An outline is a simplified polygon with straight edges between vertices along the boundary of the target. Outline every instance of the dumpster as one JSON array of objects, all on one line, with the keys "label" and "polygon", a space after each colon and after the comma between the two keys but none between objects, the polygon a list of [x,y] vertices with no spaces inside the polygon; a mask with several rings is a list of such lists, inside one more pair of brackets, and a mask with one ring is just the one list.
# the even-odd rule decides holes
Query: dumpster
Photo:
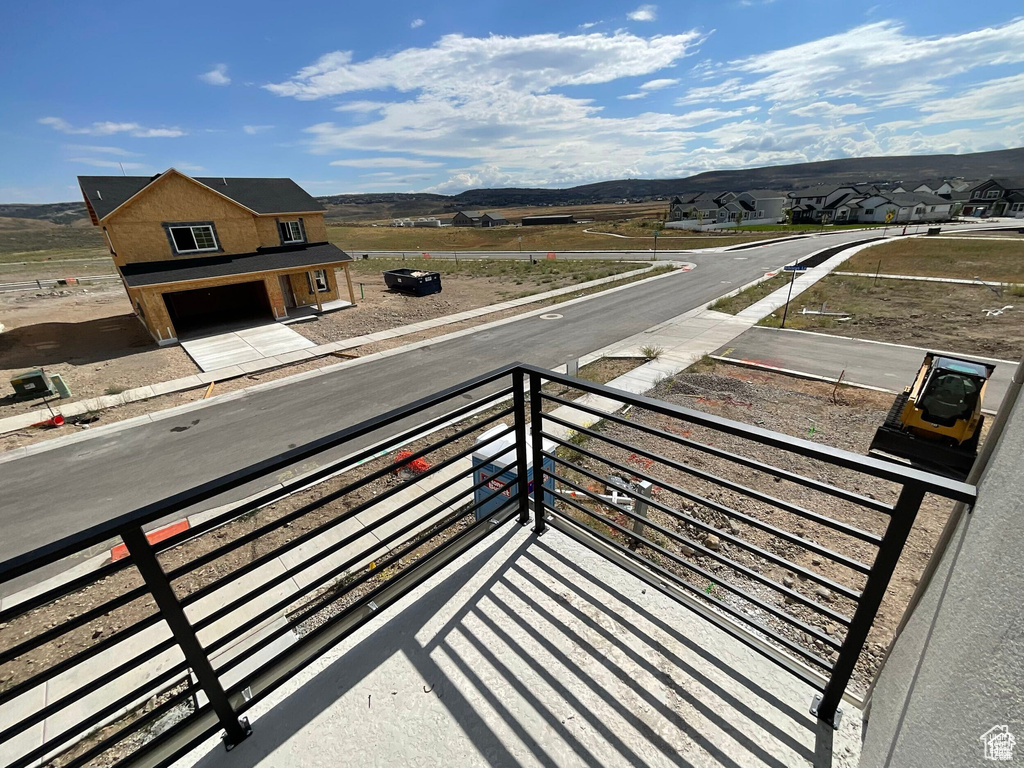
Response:
[{"label": "dumpster", "polygon": [[927,236],[935,236],[940,235],[942,230],[941,227],[929,227],[927,230]]},{"label": "dumpster", "polygon": [[[486,503],[481,503],[509,481],[517,478],[517,467],[510,470],[504,469],[516,460],[515,434],[510,434],[478,449],[472,455],[474,474],[474,485],[488,480],[487,484],[477,489],[474,494],[474,503],[480,505],[476,510],[476,519],[480,520],[494,512],[518,491],[516,485],[511,485],[501,493],[493,497]],[[527,479],[532,493],[533,487],[532,449],[529,432],[527,432],[528,455],[527,462]],[[554,477],[547,476],[544,485],[547,490],[544,495],[545,502],[554,506]],[[478,436],[477,443],[484,441],[507,428],[505,424],[500,423]],[[557,446],[555,442],[545,438],[544,447],[545,452],[553,452]],[[555,468],[553,459],[545,459],[543,467],[548,472],[553,472]]]},{"label": "dumpster", "polygon": [[441,292],[442,288],[441,283],[440,273],[436,272],[403,268],[383,272],[385,283],[389,290],[397,291],[417,296],[423,296]]}]

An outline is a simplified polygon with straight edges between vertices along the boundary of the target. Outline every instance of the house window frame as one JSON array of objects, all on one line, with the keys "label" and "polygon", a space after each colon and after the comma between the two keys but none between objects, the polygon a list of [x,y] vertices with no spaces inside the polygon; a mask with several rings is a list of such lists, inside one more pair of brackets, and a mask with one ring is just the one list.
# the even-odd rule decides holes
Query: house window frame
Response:
[{"label": "house window frame", "polygon": [[330,292],[330,283],[326,269],[314,269],[306,272],[307,284],[310,294],[315,295],[318,293],[326,293]]},{"label": "house window frame", "polygon": [[[178,255],[224,252],[214,221],[192,221],[190,222],[162,222],[172,254]],[[173,231],[179,229],[191,229],[194,242],[198,245],[198,241],[193,230],[198,228],[208,228],[214,243],[213,247],[207,247],[191,249],[180,249],[174,237]]]},{"label": "house window frame", "polygon": [[[293,220],[278,220],[278,233],[282,245],[302,243],[306,243],[306,235],[303,222],[301,218]],[[294,234],[293,229],[298,231],[298,239],[285,239],[283,228],[287,227],[290,235]]]},{"label": "house window frame", "polygon": [[991,189],[985,191],[983,199],[989,200],[994,199],[998,199],[1000,196],[1000,190],[996,189]]}]

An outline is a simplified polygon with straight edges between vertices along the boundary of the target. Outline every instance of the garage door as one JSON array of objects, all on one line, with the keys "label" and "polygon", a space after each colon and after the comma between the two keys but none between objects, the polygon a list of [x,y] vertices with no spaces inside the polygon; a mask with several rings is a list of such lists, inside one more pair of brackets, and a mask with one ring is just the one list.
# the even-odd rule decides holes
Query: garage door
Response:
[{"label": "garage door", "polygon": [[249,324],[275,319],[263,280],[222,286],[164,293],[164,300],[178,337]]}]

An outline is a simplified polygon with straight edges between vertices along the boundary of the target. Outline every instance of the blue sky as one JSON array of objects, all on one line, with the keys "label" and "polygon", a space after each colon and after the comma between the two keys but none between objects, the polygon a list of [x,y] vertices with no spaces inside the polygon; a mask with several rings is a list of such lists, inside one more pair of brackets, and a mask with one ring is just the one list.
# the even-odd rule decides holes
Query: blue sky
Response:
[{"label": "blue sky", "polygon": [[715,170],[868,155],[979,151],[1024,145],[1024,15],[1003,4],[920,0],[835,5],[814,0],[678,0],[653,4],[606,2],[457,2],[323,3],[301,8],[280,3],[23,2],[4,9],[9,34],[0,50],[0,202],[39,202],[78,199],[77,174],[154,174],[172,166],[195,175],[290,176],[315,194],[396,191],[456,192],[479,186],[566,186],[622,177],[674,177]]}]

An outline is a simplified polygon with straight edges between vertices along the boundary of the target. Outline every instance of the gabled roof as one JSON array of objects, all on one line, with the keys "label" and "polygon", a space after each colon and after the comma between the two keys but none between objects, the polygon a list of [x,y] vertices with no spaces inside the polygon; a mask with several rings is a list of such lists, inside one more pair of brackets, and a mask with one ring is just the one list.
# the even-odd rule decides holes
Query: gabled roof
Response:
[{"label": "gabled roof", "polygon": [[505,217],[499,214],[484,213],[482,218],[487,218],[493,221],[506,221]]},{"label": "gabled roof", "polygon": [[456,215],[461,214],[471,219],[482,218],[483,215],[484,214],[478,211],[468,210],[464,210],[460,211],[457,211]]},{"label": "gabled roof", "polygon": [[886,197],[894,203],[902,207],[907,207],[921,204],[924,205],[949,205],[951,201],[933,194],[921,192],[916,192],[912,193],[887,195]]},{"label": "gabled roof", "polygon": [[149,177],[135,176],[79,176],[78,180],[87,203],[101,221],[166,174],[173,173],[190,179],[233,201],[256,214],[270,214],[316,212],[325,210],[321,204],[289,178],[189,177],[173,168],[164,173]]},{"label": "gabled roof", "polygon": [[778,190],[758,189],[752,189],[750,190],[745,190],[739,194],[746,194],[756,199],[779,198],[786,198],[786,193]]}]

